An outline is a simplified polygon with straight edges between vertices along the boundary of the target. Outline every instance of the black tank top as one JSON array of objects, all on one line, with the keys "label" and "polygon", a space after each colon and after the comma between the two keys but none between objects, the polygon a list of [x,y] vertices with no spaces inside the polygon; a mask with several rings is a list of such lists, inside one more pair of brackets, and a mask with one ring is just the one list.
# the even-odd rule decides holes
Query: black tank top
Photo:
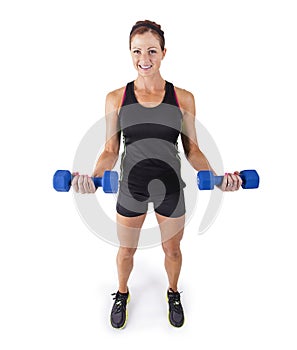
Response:
[{"label": "black tank top", "polygon": [[165,88],[165,94],[162,103],[152,108],[145,107],[138,103],[134,91],[134,82],[127,83],[119,116],[120,127],[123,134],[124,150],[121,156],[120,190],[126,194],[132,196],[136,199],[142,201],[146,200],[151,196],[161,196],[180,191],[185,185],[181,177],[180,168],[180,160],[177,141],[181,131],[182,123],[182,114],[175,93],[173,84],[166,81]]}]

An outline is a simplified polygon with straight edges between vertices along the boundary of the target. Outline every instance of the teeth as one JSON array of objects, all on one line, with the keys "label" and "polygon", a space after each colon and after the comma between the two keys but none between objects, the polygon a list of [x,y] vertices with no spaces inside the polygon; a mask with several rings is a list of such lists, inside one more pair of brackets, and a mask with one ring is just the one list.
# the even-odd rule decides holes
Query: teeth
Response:
[{"label": "teeth", "polygon": [[144,69],[148,69],[152,67],[151,65],[140,65],[140,68]]}]

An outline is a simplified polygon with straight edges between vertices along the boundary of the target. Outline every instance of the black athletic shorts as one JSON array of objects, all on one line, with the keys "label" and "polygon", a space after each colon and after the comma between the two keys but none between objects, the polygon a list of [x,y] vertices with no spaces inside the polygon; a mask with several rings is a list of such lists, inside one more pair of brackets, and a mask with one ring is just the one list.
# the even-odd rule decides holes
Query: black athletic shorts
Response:
[{"label": "black athletic shorts", "polygon": [[184,190],[179,191],[171,194],[166,194],[163,200],[159,196],[153,197],[148,200],[144,197],[142,199],[141,195],[136,199],[123,193],[122,191],[119,191],[116,209],[119,214],[128,217],[134,217],[142,215],[146,213],[148,209],[148,203],[152,202],[154,207],[154,211],[162,216],[176,218],[184,215],[186,211],[185,209]]}]

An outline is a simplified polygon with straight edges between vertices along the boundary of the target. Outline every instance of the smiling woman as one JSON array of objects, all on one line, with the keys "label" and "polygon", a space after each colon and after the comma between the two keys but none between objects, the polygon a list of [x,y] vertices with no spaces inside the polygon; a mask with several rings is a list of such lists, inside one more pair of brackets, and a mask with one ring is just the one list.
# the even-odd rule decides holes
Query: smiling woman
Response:
[{"label": "smiling woman", "polygon": [[[155,75],[158,71],[160,67],[162,61],[166,54],[164,33],[161,29],[161,26],[153,22],[147,20],[137,22],[133,27],[130,33],[129,46],[131,53],[134,66],[140,75],[145,77]],[[164,90],[164,86],[162,86],[162,90]]]},{"label": "smiling woman", "polygon": [[[207,159],[199,148],[195,128],[195,103],[193,95],[189,91],[177,87],[163,78],[160,72],[161,63],[166,54],[164,34],[159,24],[146,20],[137,22],[132,28],[129,38],[129,46],[133,64],[138,76],[125,86],[110,92],[106,98],[106,141],[104,150],[98,160],[93,173],[93,177],[102,177],[105,171],[113,169],[118,159],[122,134],[125,149],[121,156],[121,165],[120,184],[116,207],[117,215],[117,234],[120,244],[117,256],[117,264],[119,288],[115,295],[110,320],[113,327],[123,329],[127,320],[127,302],[129,298],[128,281],[133,268],[133,258],[137,248],[141,230],[148,211],[148,204],[152,203],[161,234],[161,242],[165,257],[165,267],[168,279],[169,322],[175,327],[181,327],[184,322],[184,314],[178,290],[178,283],[182,262],[180,243],[183,236],[186,210],[183,190],[186,185],[181,176],[181,162],[177,141],[180,135],[186,158],[195,170],[212,170]],[[85,175],[75,174],[72,185],[75,190],[82,193],[91,193],[95,191],[90,178]],[[241,186],[241,178],[235,174],[224,176],[224,181],[220,188],[224,191],[235,191]]]}]

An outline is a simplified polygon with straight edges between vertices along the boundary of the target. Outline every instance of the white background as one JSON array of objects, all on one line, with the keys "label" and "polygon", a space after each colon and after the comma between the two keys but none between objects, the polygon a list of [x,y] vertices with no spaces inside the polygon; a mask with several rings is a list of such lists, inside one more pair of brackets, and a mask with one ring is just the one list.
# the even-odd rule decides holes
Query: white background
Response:
[{"label": "white background", "polygon": [[[0,250],[0,349],[89,349],[108,348],[151,349],[153,345],[176,349],[191,344],[200,349],[296,349],[297,305],[296,268],[297,264],[295,160],[296,140],[296,61],[296,12],[294,1],[234,1],[65,1],[12,1],[1,2],[0,10],[1,88],[1,196],[2,200]],[[128,325],[124,331],[113,330],[108,321],[112,300],[110,294],[117,289],[115,258],[117,248],[96,237],[83,223],[75,208],[72,195],[55,192],[52,188],[52,175],[57,168],[71,169],[74,154],[83,135],[104,113],[105,96],[109,91],[122,86],[136,77],[128,52],[128,36],[133,23],[145,19],[151,19],[161,24],[165,32],[168,52],[162,66],[163,77],[195,94],[198,119],[209,131],[219,147],[227,171],[256,168],[261,176],[261,187],[257,190],[226,194],[217,220],[204,235],[197,235],[198,222],[194,220],[187,225],[182,246],[184,260],[180,283],[187,324],[180,330],[168,326],[165,296],[167,285],[161,248],[143,249],[137,252],[130,282],[131,298]]]}]

